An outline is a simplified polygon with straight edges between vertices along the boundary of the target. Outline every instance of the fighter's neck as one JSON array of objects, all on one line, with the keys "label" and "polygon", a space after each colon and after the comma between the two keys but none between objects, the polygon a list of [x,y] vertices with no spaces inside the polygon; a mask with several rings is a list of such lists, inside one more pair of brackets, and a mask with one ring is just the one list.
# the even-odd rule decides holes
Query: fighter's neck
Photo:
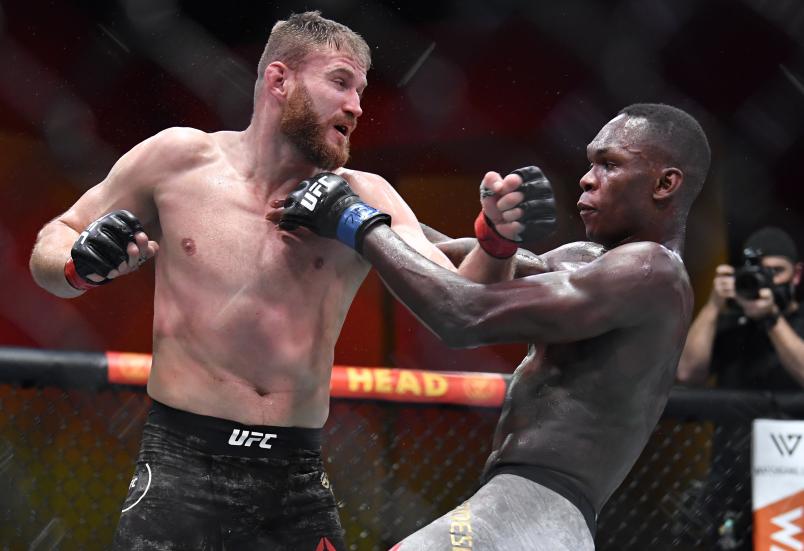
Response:
[{"label": "fighter's neck", "polygon": [[650,241],[660,244],[672,252],[676,254],[679,258],[683,258],[685,235],[684,229],[681,228],[676,231],[669,234],[661,235],[656,235],[649,233],[634,234],[613,245],[609,246],[604,245],[607,250],[630,243]]},{"label": "fighter's neck", "polygon": [[239,134],[235,150],[231,152],[232,163],[240,174],[246,179],[264,188],[269,194],[279,188],[294,184],[323,170],[308,161],[298,150],[279,130],[278,121],[262,121],[255,118],[251,124]]}]

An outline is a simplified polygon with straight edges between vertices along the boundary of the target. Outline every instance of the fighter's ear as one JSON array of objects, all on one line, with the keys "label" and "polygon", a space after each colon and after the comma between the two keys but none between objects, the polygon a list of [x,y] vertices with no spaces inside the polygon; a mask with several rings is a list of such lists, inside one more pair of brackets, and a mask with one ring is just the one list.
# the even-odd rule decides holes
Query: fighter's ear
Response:
[{"label": "fighter's ear", "polygon": [[682,170],[674,167],[663,168],[655,183],[653,193],[654,200],[661,201],[665,201],[677,193],[683,183],[684,175]]},{"label": "fighter's ear", "polygon": [[291,71],[285,64],[279,61],[274,61],[266,66],[263,76],[263,92],[272,96],[278,99],[286,99],[289,91],[288,79],[290,75]]}]

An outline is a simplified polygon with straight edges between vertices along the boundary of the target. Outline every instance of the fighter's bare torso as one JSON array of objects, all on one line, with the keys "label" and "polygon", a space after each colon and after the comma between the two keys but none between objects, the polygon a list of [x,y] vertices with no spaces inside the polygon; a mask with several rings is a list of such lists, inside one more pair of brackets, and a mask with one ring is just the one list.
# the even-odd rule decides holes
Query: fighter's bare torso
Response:
[{"label": "fighter's bare torso", "polygon": [[156,188],[153,199],[158,214],[160,251],[156,261],[153,367],[148,390],[152,397],[176,408],[258,424],[321,426],[327,415],[330,373],[335,342],[349,305],[368,269],[355,253],[343,246],[312,237],[304,239],[277,229],[277,210],[270,201],[282,199],[290,190],[280,187],[266,197],[263,187],[236,172],[214,143],[232,137],[218,134],[196,152],[197,162]]},{"label": "fighter's bare torso", "polygon": [[[178,409],[254,424],[321,427],[328,415],[330,378],[334,346],[350,304],[369,267],[351,248],[303,232],[291,233],[277,229],[282,200],[307,173],[286,182],[266,184],[237,168],[241,132],[206,133],[191,129],[169,129],[132,150],[131,175],[124,176],[136,190],[127,189],[128,202],[119,205],[112,199],[105,208],[128,208],[141,218],[150,239],[158,241],[154,306],[153,365],[147,392],[155,399]],[[397,215],[403,235],[415,218],[388,183],[374,175],[340,169],[367,202]],[[423,235],[413,237],[413,241],[425,242]]]},{"label": "fighter's bare torso", "polygon": [[[678,282],[671,288],[657,289],[657,303],[644,305],[645,309],[652,310],[650,321],[619,329],[582,341],[544,345],[531,343],[528,354],[514,373],[501,417],[497,427],[487,467],[504,464],[522,464],[544,467],[563,473],[576,481],[598,511],[625,477],[643,448],[662,412],[684,341],[692,305],[692,296],[685,270],[678,258]],[[606,253],[598,244],[578,243],[560,248],[549,262],[549,270],[576,270]]]}]

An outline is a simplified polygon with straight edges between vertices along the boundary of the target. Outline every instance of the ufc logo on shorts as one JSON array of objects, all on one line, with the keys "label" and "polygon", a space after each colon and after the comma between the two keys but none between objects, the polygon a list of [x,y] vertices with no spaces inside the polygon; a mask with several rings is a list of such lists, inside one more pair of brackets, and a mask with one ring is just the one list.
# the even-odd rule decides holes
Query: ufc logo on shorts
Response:
[{"label": "ufc logo on shorts", "polygon": [[228,441],[229,444],[233,446],[240,446],[249,447],[254,443],[259,442],[259,448],[271,449],[271,444],[268,444],[268,440],[277,438],[276,434],[258,432],[238,429],[234,429]]},{"label": "ufc logo on shorts", "polygon": [[327,176],[324,176],[315,181],[305,193],[301,201],[301,204],[310,211],[314,210],[320,197],[321,197],[322,193],[328,189],[327,182]]}]

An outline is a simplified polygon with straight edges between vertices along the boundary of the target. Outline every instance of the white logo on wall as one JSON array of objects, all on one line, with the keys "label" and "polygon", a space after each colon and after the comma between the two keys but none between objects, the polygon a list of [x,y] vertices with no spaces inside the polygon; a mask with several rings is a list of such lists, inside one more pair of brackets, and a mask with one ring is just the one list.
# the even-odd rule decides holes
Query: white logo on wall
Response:
[{"label": "white logo on wall", "polygon": [[251,431],[238,429],[234,429],[232,434],[227,442],[233,446],[240,446],[249,447],[254,443],[259,442],[259,448],[271,449],[271,444],[267,444],[269,440],[277,438],[277,434],[264,433],[257,431]]},{"label": "white logo on wall", "polygon": [[802,438],[802,434],[780,434],[778,433],[770,435],[774,445],[781,456],[786,457],[792,456],[795,452]]}]

